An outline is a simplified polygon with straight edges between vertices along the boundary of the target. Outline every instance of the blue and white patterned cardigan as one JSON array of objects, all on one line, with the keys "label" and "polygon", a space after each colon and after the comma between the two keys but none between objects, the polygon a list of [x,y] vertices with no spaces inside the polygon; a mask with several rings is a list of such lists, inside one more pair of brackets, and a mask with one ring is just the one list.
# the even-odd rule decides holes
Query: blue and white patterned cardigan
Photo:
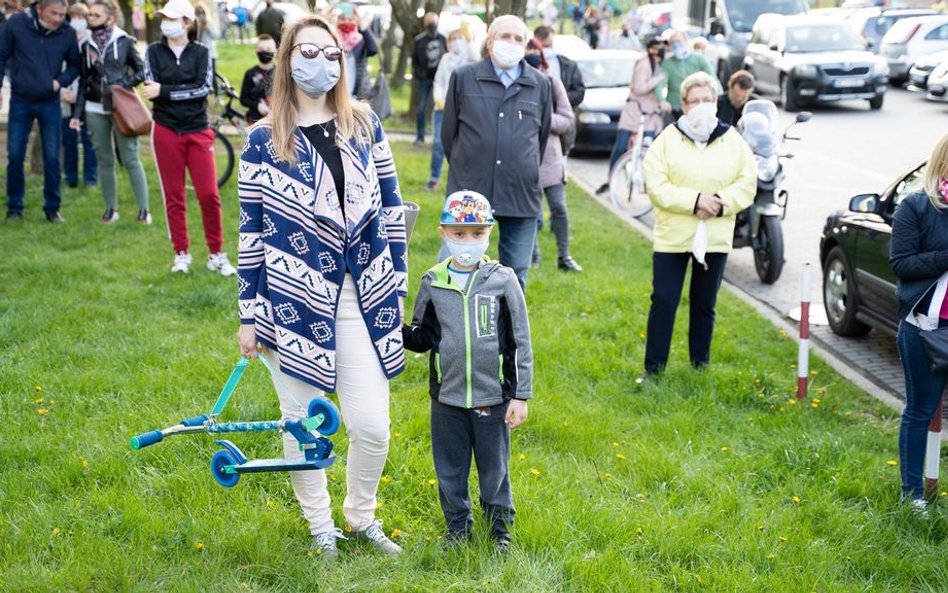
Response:
[{"label": "blue and white patterned cardigan", "polygon": [[337,139],[345,173],[345,210],[341,209],[330,170],[300,130],[296,130],[297,163],[293,166],[277,157],[269,124],[257,124],[250,132],[240,158],[238,178],[240,209],[238,270],[239,315],[241,324],[256,324],[257,341],[279,352],[283,372],[330,393],[335,390],[335,318],[345,272],[354,279],[363,317],[386,376],[391,379],[405,368],[398,297],[407,295],[407,250],[403,209],[392,153],[379,121],[373,114],[374,136],[372,145]]}]

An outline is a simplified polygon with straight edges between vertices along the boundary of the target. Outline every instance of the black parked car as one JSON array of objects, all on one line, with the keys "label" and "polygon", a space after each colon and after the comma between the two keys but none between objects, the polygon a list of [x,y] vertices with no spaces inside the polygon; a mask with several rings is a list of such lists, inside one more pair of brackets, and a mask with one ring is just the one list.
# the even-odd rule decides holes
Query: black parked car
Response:
[{"label": "black parked car", "polygon": [[894,336],[898,326],[898,303],[895,293],[896,279],[889,265],[889,255],[892,219],[896,206],[906,195],[921,188],[924,181],[924,168],[926,163],[922,162],[900,177],[880,194],[861,194],[851,198],[848,211],[839,211],[828,217],[821,240],[820,255],[823,272],[823,299],[830,326],[834,333],[843,336],[861,336],[876,328]]},{"label": "black parked car", "polygon": [[869,52],[865,41],[845,22],[823,17],[797,16],[759,19],[745,55],[745,67],[756,76],[758,92],[781,96],[786,111],[795,111],[803,105],[848,100],[868,100],[872,109],[881,109],[888,86],[889,67],[884,59]]}]

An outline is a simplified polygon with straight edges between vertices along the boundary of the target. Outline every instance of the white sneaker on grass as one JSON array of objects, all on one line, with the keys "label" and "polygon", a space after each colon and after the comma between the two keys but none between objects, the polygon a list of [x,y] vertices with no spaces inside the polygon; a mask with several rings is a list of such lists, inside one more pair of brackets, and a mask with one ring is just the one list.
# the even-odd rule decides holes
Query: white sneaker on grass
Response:
[{"label": "white sneaker on grass", "polygon": [[187,251],[177,252],[175,256],[173,264],[171,268],[171,272],[176,273],[187,273],[190,271],[190,267],[192,263],[192,257]]},{"label": "white sneaker on grass", "polygon": [[326,558],[335,558],[338,556],[337,539],[347,539],[343,534],[341,529],[336,528],[328,531],[318,533],[313,536],[314,543],[317,555]]},{"label": "white sneaker on grass", "polygon": [[208,270],[215,272],[226,277],[236,275],[236,269],[232,266],[224,252],[214,253],[208,256],[207,265]]},{"label": "white sneaker on grass", "polygon": [[353,537],[367,541],[377,550],[389,555],[397,555],[402,553],[402,548],[387,537],[382,528],[382,520],[375,520],[365,529],[361,531],[353,531]]}]

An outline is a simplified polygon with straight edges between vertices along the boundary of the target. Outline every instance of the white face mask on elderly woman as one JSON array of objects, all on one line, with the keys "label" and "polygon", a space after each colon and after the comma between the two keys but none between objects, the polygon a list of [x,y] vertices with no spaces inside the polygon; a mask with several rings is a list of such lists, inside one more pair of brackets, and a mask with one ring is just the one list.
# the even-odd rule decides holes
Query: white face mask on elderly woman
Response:
[{"label": "white face mask on elderly woman", "polygon": [[695,131],[701,136],[707,138],[713,131],[717,125],[718,120],[716,116],[717,106],[715,103],[701,103],[691,108],[685,116]]}]

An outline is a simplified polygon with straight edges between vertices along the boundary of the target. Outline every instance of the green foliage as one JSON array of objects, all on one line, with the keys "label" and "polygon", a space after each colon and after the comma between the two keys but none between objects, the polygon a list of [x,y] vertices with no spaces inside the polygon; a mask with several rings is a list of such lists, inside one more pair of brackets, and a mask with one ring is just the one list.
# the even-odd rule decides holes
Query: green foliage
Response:
[{"label": "green foliage", "polygon": [[[945,591],[948,524],[939,507],[930,521],[914,518],[898,502],[898,468],[886,463],[896,456],[897,416],[814,359],[811,401],[794,402],[796,344],[725,291],[721,295],[711,369],[696,373],[687,363],[687,308],[680,315],[670,367],[661,380],[638,387],[650,290],[650,248],[644,240],[573,186],[569,191],[574,256],[587,270],[579,276],[557,272],[551,233],[542,231],[543,264],[531,271],[528,295],[536,364],[535,396],[526,425],[514,432],[511,474],[518,508],[514,547],[506,559],[492,552],[480,520],[474,544],[445,552],[438,546],[443,529],[429,447],[426,357],[409,355],[407,372],[392,382],[392,442],[379,494],[379,515],[407,551],[401,558],[380,558],[363,543],[341,542],[341,559],[331,564],[314,557],[306,527],[285,474],[249,474],[234,489],[219,488],[208,471],[214,440],[206,434],[177,437],[139,452],[130,451],[128,437],[209,410],[237,358],[235,281],[214,276],[200,265],[205,253],[196,205],[191,210],[194,268],[190,276],[173,275],[154,169],[146,157],[156,222],[149,228],[135,224],[128,183],[120,173],[120,222],[100,225],[101,199],[96,190],[64,190],[65,225],[53,227],[41,220],[41,179],[30,179],[26,222],[0,225],[0,352],[0,558],[2,591],[496,591],[778,591]],[[427,178],[428,152],[398,143],[395,152],[403,194],[423,207],[411,246],[411,285],[435,259],[437,217],[443,195],[419,191]],[[262,366],[250,366],[225,415],[230,420],[275,419],[280,411]],[[281,455],[280,438],[268,433],[231,437],[254,459]],[[328,472],[336,522],[345,492],[346,438],[334,436],[340,459]],[[233,182],[222,193],[228,250],[235,255],[237,203]]]}]

